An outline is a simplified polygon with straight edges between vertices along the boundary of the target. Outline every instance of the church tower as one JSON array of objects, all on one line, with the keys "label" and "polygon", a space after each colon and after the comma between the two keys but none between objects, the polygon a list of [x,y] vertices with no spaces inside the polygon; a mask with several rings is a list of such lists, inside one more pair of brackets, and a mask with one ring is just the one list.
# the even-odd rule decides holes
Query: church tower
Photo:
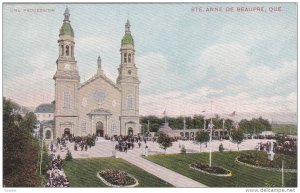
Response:
[{"label": "church tower", "polygon": [[80,80],[79,74],[77,70],[77,61],[75,60],[74,53],[75,42],[74,41],[74,33],[69,20],[70,15],[67,7],[64,13],[63,25],[60,29],[59,34],[58,46],[59,50],[59,55],[56,63],[57,65],[57,70],[53,78],[55,81],[55,137],[60,137],[64,134],[67,135],[72,134],[76,135],[77,126],[78,124],[77,99],[77,91]]},{"label": "church tower", "polygon": [[120,118],[121,130],[121,135],[127,135],[136,134],[140,132],[139,119],[139,86],[140,82],[138,78],[137,69],[135,62],[135,58],[134,41],[130,29],[130,23],[128,19],[125,25],[125,34],[122,39],[120,53],[121,51],[121,63],[118,69],[119,73],[117,80],[117,84],[121,89],[121,114]]}]

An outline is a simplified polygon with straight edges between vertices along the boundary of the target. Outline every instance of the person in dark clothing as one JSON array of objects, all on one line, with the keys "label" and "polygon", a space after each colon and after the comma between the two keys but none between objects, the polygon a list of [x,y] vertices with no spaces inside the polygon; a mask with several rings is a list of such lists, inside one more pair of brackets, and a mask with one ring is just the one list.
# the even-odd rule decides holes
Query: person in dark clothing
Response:
[{"label": "person in dark clothing", "polygon": [[138,142],[139,149],[141,146],[141,142]]}]

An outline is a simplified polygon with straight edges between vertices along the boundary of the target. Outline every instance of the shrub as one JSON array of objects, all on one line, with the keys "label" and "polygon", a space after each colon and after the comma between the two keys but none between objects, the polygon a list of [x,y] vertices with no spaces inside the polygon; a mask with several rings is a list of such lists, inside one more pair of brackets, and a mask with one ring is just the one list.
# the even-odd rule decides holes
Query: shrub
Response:
[{"label": "shrub", "polygon": [[159,133],[159,135],[157,141],[160,145],[161,147],[162,148],[166,151],[167,148],[172,146],[172,140],[167,134],[163,133]]},{"label": "shrub", "polygon": [[184,145],[182,145],[181,152],[183,154],[187,153],[186,152],[186,149]]},{"label": "shrub", "polygon": [[212,174],[218,174],[231,175],[231,172],[230,171],[220,167],[216,166],[211,166],[211,167],[207,164],[199,163],[201,162],[195,162],[197,163],[192,163],[191,166],[192,167],[199,169]]},{"label": "shrub", "polygon": [[253,165],[257,166],[268,167],[277,168],[281,168],[282,166],[282,160],[284,160],[284,167],[287,169],[296,169],[297,167],[297,157],[295,156],[291,156],[280,154],[275,154],[273,161],[269,160],[266,152],[254,152],[248,153],[242,153],[239,157],[239,161]]},{"label": "shrub", "polygon": [[130,176],[124,171],[119,170],[115,169],[107,169],[100,171],[99,174],[102,177],[108,182],[113,185],[122,186],[132,185],[136,183],[136,180]]},{"label": "shrub", "polygon": [[224,148],[222,142],[219,146],[219,152],[223,152],[224,150]]},{"label": "shrub", "polygon": [[68,152],[67,152],[65,160],[67,161],[71,161],[72,159],[72,155],[70,151],[68,149]]}]

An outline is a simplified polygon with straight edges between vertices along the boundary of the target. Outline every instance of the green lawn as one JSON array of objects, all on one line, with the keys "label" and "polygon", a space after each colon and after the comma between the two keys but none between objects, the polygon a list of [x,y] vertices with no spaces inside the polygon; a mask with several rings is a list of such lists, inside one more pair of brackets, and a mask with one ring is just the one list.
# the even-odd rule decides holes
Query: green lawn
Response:
[{"label": "green lawn", "polygon": [[70,182],[70,187],[107,187],[96,175],[99,170],[111,168],[114,169],[119,169],[125,171],[130,174],[131,174],[137,178],[139,182],[139,187],[170,187],[173,186],[164,181],[131,164],[126,161],[119,158],[88,158],[86,159],[74,159],[71,161],[64,161],[63,167],[68,178]]},{"label": "green lawn", "polygon": [[[209,153],[182,154],[162,155],[150,155],[147,159],[172,170],[188,177],[206,185],[210,187],[265,187],[269,185],[273,185],[277,187],[281,187],[281,172],[263,170],[241,165],[233,161],[239,154],[239,152],[214,152],[212,155],[212,165],[220,166],[225,168],[231,170],[233,175],[230,177],[222,177],[214,176],[202,173],[193,169],[189,168],[189,164],[195,162],[204,162],[208,163]],[[285,173],[284,180],[285,178],[285,186],[296,186],[297,174]]]},{"label": "green lawn", "polygon": [[283,133],[289,135],[297,135],[297,127],[296,125],[288,124],[272,124],[272,131],[275,133]]}]

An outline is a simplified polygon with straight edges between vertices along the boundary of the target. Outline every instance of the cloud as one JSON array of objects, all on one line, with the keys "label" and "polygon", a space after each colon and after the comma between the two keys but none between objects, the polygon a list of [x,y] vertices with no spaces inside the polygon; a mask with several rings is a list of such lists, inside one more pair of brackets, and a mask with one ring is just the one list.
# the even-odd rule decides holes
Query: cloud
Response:
[{"label": "cloud", "polygon": [[249,57],[247,55],[247,48],[238,43],[229,43],[225,44],[216,44],[207,48],[201,55],[200,60],[200,69],[203,71],[207,71],[211,67],[214,69],[215,73],[214,77],[211,79],[218,80],[228,80],[238,75],[247,65],[249,61]]},{"label": "cloud", "polygon": [[294,81],[296,81],[297,63],[296,61],[293,61],[289,62],[283,62],[281,66],[277,67],[271,67],[263,65],[258,66],[249,68],[246,74],[251,82],[251,84],[255,84],[255,86],[268,86],[276,84],[279,81],[283,79],[290,78],[294,75],[295,79]]},{"label": "cloud", "polygon": [[54,81],[52,78],[56,70],[56,64],[49,64],[49,61],[52,61],[49,55],[45,52],[41,52],[35,55],[34,55],[28,59],[27,63],[34,67],[32,73],[26,74],[24,73],[20,76],[8,80],[4,79],[3,82],[4,92],[4,96],[8,97],[14,100],[20,104],[28,106],[35,106],[43,102],[45,98],[43,95],[48,97],[49,101],[54,100]]},{"label": "cloud", "polygon": [[80,51],[88,52],[92,51],[99,50],[104,53],[108,53],[115,52],[117,53],[118,49],[120,48],[119,39],[114,39],[113,37],[100,35],[101,36],[87,36],[76,39],[76,48]]},{"label": "cloud", "polygon": [[209,104],[210,100],[209,95],[223,92],[209,87],[202,87],[192,92],[180,91],[168,91],[164,93],[157,94],[143,95],[140,96],[140,102],[141,114],[155,114],[160,115],[163,110],[167,109],[169,115],[191,114],[192,113],[198,114],[202,111],[209,108]]},{"label": "cloud", "polygon": [[239,113],[248,112],[255,112],[253,113],[262,112],[297,112],[297,92],[292,93],[287,96],[275,95],[271,97],[263,97],[256,98],[246,92],[241,92],[237,94],[229,95],[224,95],[216,97],[211,97],[210,95],[218,93],[219,94],[223,94],[223,92],[219,90],[208,87],[202,87],[193,92],[175,91],[165,92],[167,93],[140,96],[140,114],[144,115],[151,114],[161,115],[165,108],[169,116],[171,116],[201,114],[203,110],[206,111],[206,116],[210,116],[210,111],[211,109],[210,102],[212,102],[212,107],[213,113],[227,115],[234,111]]},{"label": "cloud", "polygon": [[149,54],[142,56],[136,57],[136,62],[138,69],[138,74],[139,78],[141,81],[141,88],[142,92],[161,92],[165,89],[168,89],[168,86],[171,86],[172,82],[175,78],[173,74],[168,71],[168,62],[166,58],[161,54],[155,53],[149,53]]}]

